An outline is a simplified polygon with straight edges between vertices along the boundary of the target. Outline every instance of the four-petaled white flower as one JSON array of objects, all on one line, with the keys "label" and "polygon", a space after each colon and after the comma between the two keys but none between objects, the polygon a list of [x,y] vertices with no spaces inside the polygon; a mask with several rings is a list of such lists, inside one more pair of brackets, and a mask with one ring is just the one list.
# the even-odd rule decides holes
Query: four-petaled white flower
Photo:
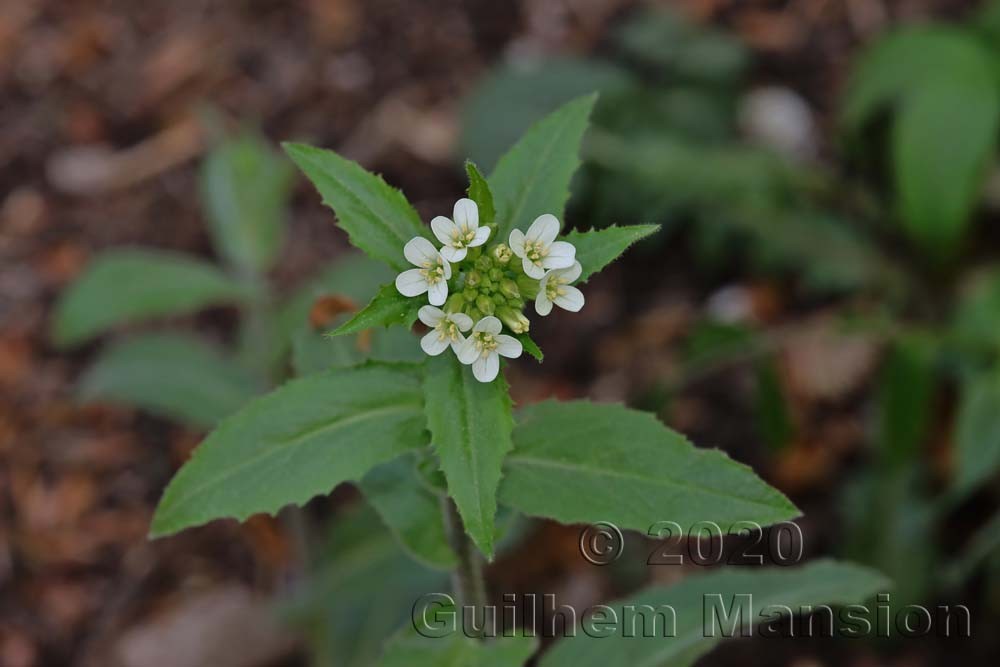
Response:
[{"label": "four-petaled white flower", "polygon": [[556,217],[550,214],[543,214],[536,219],[525,233],[516,229],[510,232],[509,245],[514,254],[521,258],[524,271],[530,278],[541,279],[547,270],[571,267],[575,260],[575,249],[572,244],[562,241],[554,241],[559,232],[560,225]]},{"label": "four-petaled white flower", "polygon": [[420,268],[407,270],[398,275],[395,282],[398,291],[405,296],[412,297],[428,292],[428,301],[433,305],[438,306],[445,304],[448,293],[447,280],[451,279],[451,266],[438,250],[425,238],[415,237],[404,245],[404,256],[412,264]]},{"label": "four-petaled white flower", "polygon": [[549,270],[542,278],[539,284],[539,290],[535,300],[535,308],[537,313],[542,316],[547,316],[551,311],[554,304],[565,310],[572,312],[578,312],[584,306],[584,296],[578,288],[572,286],[571,283],[578,279],[583,271],[579,262],[575,262],[568,268]]},{"label": "four-petaled white flower", "polygon": [[460,262],[465,259],[469,248],[483,245],[488,239],[491,231],[489,227],[479,227],[478,207],[475,202],[467,198],[462,198],[455,203],[453,211],[453,221],[443,216],[438,216],[432,219],[431,226],[433,233],[442,244],[441,254],[447,261],[455,263]]},{"label": "four-petaled white flower", "polygon": [[462,312],[446,313],[435,306],[424,306],[419,309],[418,314],[419,319],[432,330],[421,338],[421,347],[429,356],[437,356],[450,346],[457,355],[460,347],[466,340],[462,333],[469,330],[473,325],[472,318]]},{"label": "four-petaled white flower", "polygon": [[481,382],[490,382],[495,379],[499,371],[499,357],[516,358],[522,354],[522,344],[516,338],[501,334],[502,324],[496,317],[486,316],[475,324],[471,333],[460,346],[457,352],[459,361],[464,364],[471,364],[474,377]]}]

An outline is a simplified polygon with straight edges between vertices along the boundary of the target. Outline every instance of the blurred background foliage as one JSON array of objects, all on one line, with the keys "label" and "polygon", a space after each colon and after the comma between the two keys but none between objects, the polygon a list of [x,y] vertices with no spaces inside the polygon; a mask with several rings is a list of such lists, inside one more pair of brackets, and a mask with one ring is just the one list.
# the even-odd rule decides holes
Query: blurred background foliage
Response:
[{"label": "blurred background foliage", "polygon": [[[546,367],[525,359],[510,370],[517,401],[586,395],[651,410],[695,440],[751,464],[803,507],[806,556],[837,555],[876,566],[897,582],[892,604],[967,604],[973,612],[975,638],[960,645],[940,640],[723,647],[697,664],[983,664],[999,650],[992,626],[1000,611],[1000,176],[996,154],[1000,116],[1000,2],[854,2],[682,0],[677,2],[411,3],[337,0],[292,7],[270,2],[78,6],[33,2],[0,14],[0,213],[4,259],[0,282],[0,665],[149,665],[135,647],[169,656],[183,621],[218,630],[233,618],[208,602],[220,595],[244,612],[262,606],[303,631],[306,649],[255,616],[237,617],[265,646],[232,651],[227,664],[371,664],[379,645],[419,593],[441,587],[437,553],[406,525],[426,504],[433,474],[411,460],[280,519],[210,527],[148,545],[148,515],[170,474],[206,429],[258,393],[297,375],[374,358],[414,359],[416,341],[396,330],[330,340],[322,336],[391,276],[351,251],[273,144],[302,137],[335,148],[400,184],[426,219],[448,208],[464,187],[463,160],[468,156],[485,171],[533,121],[582,92],[601,91],[566,223],[576,228],[656,221],[665,229],[587,287],[588,308],[566,324],[537,323]],[[576,527],[510,525],[508,547],[488,573],[493,590],[550,591],[581,607],[679,573],[645,565],[653,543],[630,535],[629,558],[597,572],[578,557]],[[406,484],[411,512],[390,526],[380,485]],[[228,596],[233,588],[268,592],[264,599]],[[191,629],[179,636],[198,654]]]}]

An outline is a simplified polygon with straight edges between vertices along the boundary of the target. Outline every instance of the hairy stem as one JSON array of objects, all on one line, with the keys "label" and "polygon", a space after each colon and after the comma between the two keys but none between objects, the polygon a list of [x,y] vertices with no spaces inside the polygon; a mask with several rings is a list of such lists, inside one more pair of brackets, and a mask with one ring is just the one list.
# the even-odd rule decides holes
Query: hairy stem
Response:
[{"label": "hairy stem", "polygon": [[472,623],[464,623],[468,633],[481,636],[484,625],[487,600],[485,581],[483,575],[483,559],[475,545],[466,533],[455,503],[449,497],[442,497],[442,510],[446,532],[450,544],[457,557],[458,563],[452,574],[453,588],[457,597],[457,604],[463,615],[473,613]]}]

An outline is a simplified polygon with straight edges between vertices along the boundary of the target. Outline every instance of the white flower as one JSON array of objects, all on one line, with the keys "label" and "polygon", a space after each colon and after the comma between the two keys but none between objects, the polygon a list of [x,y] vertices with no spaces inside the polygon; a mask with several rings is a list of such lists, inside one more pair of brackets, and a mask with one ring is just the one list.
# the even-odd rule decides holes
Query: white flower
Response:
[{"label": "white flower", "polygon": [[436,356],[443,352],[450,345],[457,355],[461,345],[467,341],[461,332],[468,331],[473,325],[472,318],[463,313],[447,313],[436,307],[427,305],[420,308],[418,312],[419,320],[432,329],[421,340],[421,347],[429,356]]},{"label": "white flower", "polygon": [[516,229],[510,232],[509,245],[514,254],[521,258],[524,271],[530,278],[541,279],[547,270],[571,267],[575,260],[575,249],[573,245],[565,241],[554,242],[560,228],[558,220],[552,214],[543,214],[534,221],[526,233]]},{"label": "white flower", "polygon": [[478,209],[475,202],[464,197],[455,203],[453,213],[454,221],[442,216],[438,216],[432,219],[431,226],[433,233],[442,244],[441,254],[447,260],[454,263],[461,262],[466,256],[469,248],[483,245],[487,240],[491,231],[489,227],[479,227]]},{"label": "white flower", "polygon": [[471,333],[457,351],[458,360],[464,364],[471,364],[474,376],[479,382],[491,382],[499,373],[499,356],[517,358],[522,354],[523,346],[515,337],[500,334],[502,327],[500,320],[492,316],[487,316],[478,321],[473,328]]},{"label": "white flower", "polygon": [[551,311],[554,304],[567,311],[578,312],[584,306],[584,296],[580,290],[570,284],[579,278],[582,272],[582,268],[579,262],[574,262],[572,266],[568,268],[550,270],[543,276],[539,284],[539,290],[535,300],[535,308],[537,313],[542,316],[547,316]]},{"label": "white flower", "polygon": [[448,291],[447,280],[451,279],[451,265],[434,247],[426,238],[415,237],[404,245],[404,255],[408,261],[419,268],[407,270],[398,275],[395,282],[398,291],[405,296],[414,297],[427,292],[431,304],[437,306],[443,305],[447,299]]}]

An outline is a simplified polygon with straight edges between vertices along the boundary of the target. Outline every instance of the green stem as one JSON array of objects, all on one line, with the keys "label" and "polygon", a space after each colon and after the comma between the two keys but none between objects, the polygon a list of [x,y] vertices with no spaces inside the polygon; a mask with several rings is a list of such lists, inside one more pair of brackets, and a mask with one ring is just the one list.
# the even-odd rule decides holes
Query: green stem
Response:
[{"label": "green stem", "polygon": [[466,608],[471,608],[474,623],[465,625],[470,632],[473,628],[484,629],[485,609],[487,602],[485,581],[483,575],[483,559],[478,549],[466,533],[455,503],[449,497],[442,497],[442,510],[446,532],[450,545],[455,553],[458,561],[455,569],[452,574],[453,588],[457,597],[456,603],[465,618]]}]

